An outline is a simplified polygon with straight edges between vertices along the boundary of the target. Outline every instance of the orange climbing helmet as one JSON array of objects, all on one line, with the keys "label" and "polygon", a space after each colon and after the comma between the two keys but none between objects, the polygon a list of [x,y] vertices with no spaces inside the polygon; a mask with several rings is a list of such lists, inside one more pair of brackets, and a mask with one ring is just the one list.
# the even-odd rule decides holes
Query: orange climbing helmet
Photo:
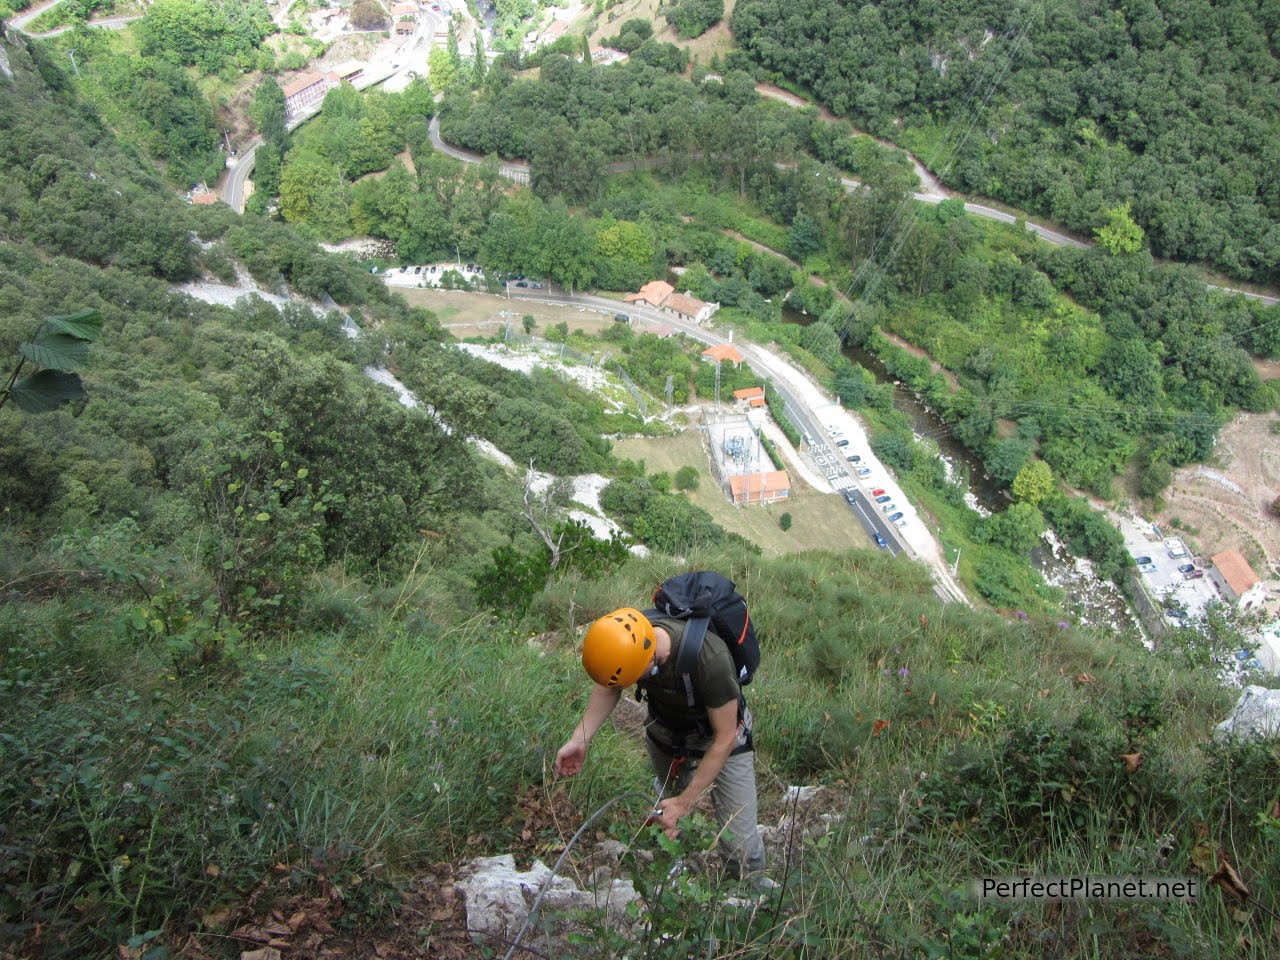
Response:
[{"label": "orange climbing helmet", "polygon": [[597,684],[611,688],[628,686],[640,678],[649,666],[654,654],[655,638],[652,623],[635,608],[622,607],[596,620],[588,629],[583,643],[582,662],[587,672]]}]

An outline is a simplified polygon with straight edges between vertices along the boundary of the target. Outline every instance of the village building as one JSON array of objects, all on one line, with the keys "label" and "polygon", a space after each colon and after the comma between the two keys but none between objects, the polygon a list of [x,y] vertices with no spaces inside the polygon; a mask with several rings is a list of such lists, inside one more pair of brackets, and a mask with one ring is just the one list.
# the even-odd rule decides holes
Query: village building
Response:
[{"label": "village building", "polygon": [[786,499],[790,496],[790,481],[786,471],[770,471],[730,476],[729,481],[731,500],[736,505],[759,504],[771,503]]},{"label": "village building", "polygon": [[1234,550],[1228,550],[1212,556],[1213,567],[1210,574],[1226,599],[1234,603],[1243,610],[1259,607],[1265,602],[1265,590],[1260,579],[1243,555]]},{"label": "village building", "polygon": [[625,52],[610,48],[605,47],[594,50],[591,55],[592,62],[597,65],[606,65],[625,61],[630,58]]},{"label": "village building", "polygon": [[758,386],[734,391],[733,395],[737,404],[749,410],[766,408],[767,404],[764,389]]},{"label": "village building", "polygon": [[730,363],[737,369],[745,361],[743,355],[734,347],[730,344],[718,344],[708,348],[702,352],[701,359],[716,363]]},{"label": "village building", "polygon": [[656,280],[646,284],[636,293],[627,295],[624,299],[629,303],[636,303],[651,306],[680,319],[701,323],[709,319],[720,307],[719,303],[707,303],[693,296],[691,292],[677,293],[672,285],[664,281]]},{"label": "village building", "polygon": [[402,2],[391,5],[391,15],[395,25],[395,32],[397,36],[410,36],[416,31],[417,25],[418,7],[416,3],[410,2]]},{"label": "village building", "polygon": [[308,110],[322,103],[329,90],[339,85],[341,81],[336,72],[331,71],[324,74],[308,72],[299,76],[283,87],[285,99],[286,120],[292,120]]},{"label": "village building", "polygon": [[347,61],[334,68],[332,72],[340,82],[344,82],[354,84],[363,77],[364,73],[365,64],[357,61]]},{"label": "village building", "polygon": [[302,74],[282,88],[285,98],[286,120],[291,121],[312,108],[321,104],[329,91],[344,82],[354,83],[363,76],[364,64],[352,61],[343,64],[323,74],[313,71]]},{"label": "village building", "polygon": [[1263,626],[1258,635],[1258,646],[1254,655],[1257,660],[1262,667],[1274,674],[1280,675],[1280,620],[1274,620]]},{"label": "village building", "polygon": [[542,30],[533,32],[526,37],[522,44],[522,52],[528,54],[540,48],[551,44],[567,34],[570,25],[569,20],[563,18],[569,15],[571,11],[562,11],[554,14],[554,18]]},{"label": "village building", "polygon": [[636,293],[628,295],[624,298],[625,302],[651,306],[660,309],[662,305],[674,292],[674,288],[664,281],[656,280],[646,284]]},{"label": "village building", "polygon": [[196,205],[212,205],[218,203],[218,196],[215,189],[210,189],[206,183],[202,181],[194,186],[191,190],[186,193],[185,198],[187,202]]},{"label": "village building", "polygon": [[719,307],[719,303],[711,304],[707,303],[693,296],[690,292],[672,294],[663,305],[663,309],[682,319],[700,323],[705,322]]}]

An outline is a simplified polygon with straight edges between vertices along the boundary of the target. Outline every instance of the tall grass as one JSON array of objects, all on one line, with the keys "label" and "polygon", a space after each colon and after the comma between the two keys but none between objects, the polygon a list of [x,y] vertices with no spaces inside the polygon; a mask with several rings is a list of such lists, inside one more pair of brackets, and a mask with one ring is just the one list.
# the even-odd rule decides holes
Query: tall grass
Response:
[{"label": "tall grass", "polygon": [[[604,581],[567,576],[550,584],[519,624],[467,613],[448,575],[418,570],[404,587],[361,593],[354,584],[319,583],[303,618],[311,630],[241,650],[218,664],[176,672],[162,646],[128,646],[130,607],[97,596],[9,606],[0,612],[0,736],[7,768],[0,792],[6,859],[0,869],[0,925],[8,938],[46,956],[100,956],[134,935],[195,929],[218,906],[313,888],[341,898],[341,922],[364,928],[395,916],[400,887],[428,864],[532,847],[521,840],[528,805],[554,810],[561,845],[591,810],[624,792],[649,790],[642,747],[625,725],[600,732],[584,773],[563,784],[549,776],[550,759],[578,719],[588,691],[576,654],[584,624],[621,604],[644,606],[659,581],[682,568],[713,567],[729,574],[748,598],[765,649],[761,672],[747,692],[755,719],[763,822],[794,812],[781,799],[788,784],[820,784],[828,789],[774,868],[788,883],[783,899],[743,913],[723,907],[724,892],[707,877],[653,890],[662,902],[653,956],[1042,956],[1206,955],[1229,946],[1252,958],[1276,950],[1275,898],[1280,885],[1280,758],[1274,745],[1215,746],[1209,732],[1234,699],[1209,676],[1150,655],[1133,639],[938,604],[924,570],[876,551],[765,558],[722,554],[633,559]],[[973,899],[968,886],[977,877],[1019,874],[1211,874],[1225,857],[1241,872],[1253,899],[1233,904],[1217,886],[1205,887],[1198,904],[1093,902],[1004,904]],[[608,820],[636,855],[653,842],[637,833],[639,814],[621,809]],[[627,869],[656,885],[654,861],[634,860]]]}]

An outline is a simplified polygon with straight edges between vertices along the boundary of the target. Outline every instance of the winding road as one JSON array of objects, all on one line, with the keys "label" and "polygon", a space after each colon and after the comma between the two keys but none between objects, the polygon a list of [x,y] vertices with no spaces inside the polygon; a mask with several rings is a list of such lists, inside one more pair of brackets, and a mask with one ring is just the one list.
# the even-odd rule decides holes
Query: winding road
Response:
[{"label": "winding road", "polygon": [[[945,561],[940,546],[924,523],[916,519],[908,529],[898,529],[871,505],[866,490],[879,484],[892,484],[883,478],[891,476],[876,460],[864,439],[859,446],[865,462],[878,470],[875,481],[853,477],[844,458],[823,447],[829,443],[827,425],[834,419],[857,425],[857,416],[839,406],[807,373],[760,346],[690,321],[685,321],[648,305],[629,303],[624,308],[630,316],[670,327],[691,339],[709,346],[731,343],[742,353],[747,364],[775,389],[784,402],[786,412],[798,430],[816,439],[811,453],[831,453],[838,465],[831,469],[819,468],[833,491],[845,496],[855,520],[870,537],[879,532],[891,553],[902,553],[929,568],[935,576],[935,593],[943,602],[969,602]],[[507,287],[508,297],[545,304],[582,307],[612,315],[622,306],[615,300],[582,293],[571,294],[559,289],[521,289],[517,294]],[[895,494],[904,505],[908,502],[900,493]]]}]

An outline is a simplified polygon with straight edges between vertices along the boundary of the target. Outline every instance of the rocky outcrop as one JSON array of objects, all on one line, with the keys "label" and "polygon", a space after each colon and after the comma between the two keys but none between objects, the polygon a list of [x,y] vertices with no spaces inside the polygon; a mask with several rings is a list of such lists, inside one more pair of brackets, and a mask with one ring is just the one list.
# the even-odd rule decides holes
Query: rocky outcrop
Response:
[{"label": "rocky outcrop", "polygon": [[[630,929],[636,920],[628,914],[628,904],[641,899],[630,880],[605,877],[597,890],[581,890],[569,878],[552,875],[550,868],[536,860],[528,871],[519,871],[511,854],[480,859],[470,863],[466,876],[458,885],[465,902],[468,929],[493,943],[510,942],[522,934],[537,900],[537,915],[533,927],[540,931],[536,939],[545,942],[546,937],[562,941],[574,932],[586,932],[583,924],[574,924],[574,916],[602,917],[613,928]],[[532,943],[535,939],[531,932],[524,936],[524,941]]]},{"label": "rocky outcrop", "polygon": [[1280,737],[1280,690],[1269,689],[1259,686],[1251,685],[1244,688],[1230,715],[1215,728],[1215,734],[1219,740],[1260,738],[1267,739]]}]

